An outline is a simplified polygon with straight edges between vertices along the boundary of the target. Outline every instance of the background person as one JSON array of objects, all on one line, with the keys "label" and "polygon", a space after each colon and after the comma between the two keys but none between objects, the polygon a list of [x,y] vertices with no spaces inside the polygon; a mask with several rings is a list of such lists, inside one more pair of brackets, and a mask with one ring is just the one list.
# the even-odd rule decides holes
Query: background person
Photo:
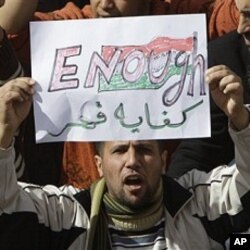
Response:
[{"label": "background person", "polygon": [[[209,171],[218,165],[223,164],[227,164],[233,160],[234,156],[234,145],[229,135],[227,127],[228,120],[226,115],[218,108],[211,97],[211,138],[191,139],[186,139],[182,141],[175,152],[172,156],[170,165],[167,174],[173,177],[178,177],[192,169],[195,165],[198,170]],[[249,18],[250,0],[235,0],[239,16],[238,29],[209,42],[208,47],[208,66],[210,67],[216,65],[225,65],[237,74],[241,78],[244,90],[244,103],[250,103],[250,56],[249,47],[250,43],[249,30],[250,20]]]},{"label": "background person", "polygon": [[[10,67],[7,72],[4,68],[0,69],[0,73],[4,72],[3,78],[0,76],[1,79],[6,79],[5,75],[12,74],[14,78],[22,75],[30,76],[31,67],[30,62],[30,46],[29,25],[29,21],[40,21],[73,18],[82,18],[83,16],[81,9],[84,5],[86,1],[84,0],[75,0],[71,1],[61,0],[50,1],[46,0],[32,0],[28,2],[25,0],[6,0],[4,5],[0,10],[0,24],[5,29],[9,39],[9,41],[14,49],[14,53],[24,69],[21,75],[12,73]],[[62,142],[54,143],[36,144],[34,138],[34,129],[33,112],[30,113],[23,124],[19,138],[21,138],[16,142],[22,150],[24,161],[17,160],[17,162],[24,164],[24,162],[26,171],[25,180],[44,185],[48,183],[58,185],[61,172],[62,158],[63,144]],[[6,53],[5,58],[1,58],[5,64],[5,68],[8,68],[5,61],[8,56]]]}]

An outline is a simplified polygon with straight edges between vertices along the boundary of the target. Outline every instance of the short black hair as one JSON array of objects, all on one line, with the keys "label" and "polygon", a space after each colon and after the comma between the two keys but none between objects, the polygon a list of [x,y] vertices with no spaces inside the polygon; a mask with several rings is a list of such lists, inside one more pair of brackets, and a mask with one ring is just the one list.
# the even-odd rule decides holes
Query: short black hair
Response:
[{"label": "short black hair", "polygon": [[95,146],[97,153],[97,154],[101,156],[103,152],[103,149],[105,141],[97,141],[96,143],[95,141]]},{"label": "short black hair", "polygon": [[[95,141],[95,146],[97,153],[97,154],[101,156],[103,154],[103,150],[105,142],[106,141],[97,141],[96,143]],[[161,153],[165,150],[166,150],[166,141],[164,140],[156,140],[156,141],[158,144],[159,149]]]}]

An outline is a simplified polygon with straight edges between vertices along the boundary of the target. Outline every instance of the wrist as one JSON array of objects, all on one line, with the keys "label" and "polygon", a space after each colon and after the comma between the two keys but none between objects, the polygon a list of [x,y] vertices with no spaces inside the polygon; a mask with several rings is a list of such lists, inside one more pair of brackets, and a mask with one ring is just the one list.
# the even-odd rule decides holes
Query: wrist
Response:
[{"label": "wrist", "polygon": [[249,125],[250,121],[250,113],[248,109],[244,106],[243,107],[241,111],[240,111],[236,117],[232,118],[231,117],[231,122],[234,127],[238,130],[242,130],[246,128]]},{"label": "wrist", "polygon": [[14,132],[12,130],[8,129],[6,129],[6,126],[0,126],[0,147],[1,149],[5,149],[9,148],[13,140],[14,136]]},{"label": "wrist", "polygon": [[12,138],[11,140],[3,140],[5,139],[1,140],[0,138],[0,149],[3,150],[7,149],[11,146],[12,142]]}]

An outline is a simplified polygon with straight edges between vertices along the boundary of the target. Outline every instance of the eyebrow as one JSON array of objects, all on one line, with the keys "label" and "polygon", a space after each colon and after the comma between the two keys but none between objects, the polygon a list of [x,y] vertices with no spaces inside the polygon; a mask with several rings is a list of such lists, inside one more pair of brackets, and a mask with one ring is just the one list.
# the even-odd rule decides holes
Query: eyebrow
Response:
[{"label": "eyebrow", "polygon": [[[155,146],[150,143],[144,142],[139,142],[141,143],[136,144],[138,143],[134,144],[135,149],[136,148],[140,148],[143,147],[152,148]],[[120,143],[115,145],[114,144],[113,148],[124,147],[129,147],[129,144],[125,143]]]}]

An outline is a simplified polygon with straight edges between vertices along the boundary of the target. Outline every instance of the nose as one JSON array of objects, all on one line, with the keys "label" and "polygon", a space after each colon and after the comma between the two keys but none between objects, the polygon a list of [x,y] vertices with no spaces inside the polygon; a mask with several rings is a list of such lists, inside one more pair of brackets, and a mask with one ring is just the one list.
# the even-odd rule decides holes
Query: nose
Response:
[{"label": "nose", "polygon": [[112,0],[101,0],[101,7],[104,9],[112,9],[114,6],[114,1]]},{"label": "nose", "polygon": [[130,168],[134,170],[139,168],[141,167],[141,163],[139,154],[133,149],[131,149],[127,152],[126,167]]}]

